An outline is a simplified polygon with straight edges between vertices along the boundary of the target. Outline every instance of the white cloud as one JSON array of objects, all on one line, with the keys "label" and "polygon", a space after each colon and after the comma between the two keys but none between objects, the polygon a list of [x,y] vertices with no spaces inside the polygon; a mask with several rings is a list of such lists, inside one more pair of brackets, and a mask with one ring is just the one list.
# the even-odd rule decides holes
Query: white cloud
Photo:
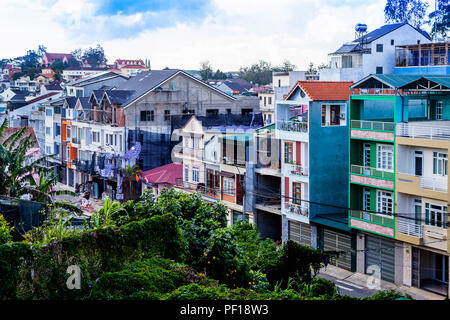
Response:
[{"label": "white cloud", "polygon": [[[328,53],[337,49],[342,43],[353,39],[355,23],[362,22],[368,24],[369,30],[379,27],[384,21],[383,12],[385,1],[375,0],[362,1],[358,0],[280,0],[276,1],[262,0],[214,0],[206,18],[174,24],[141,31],[138,26],[148,26],[148,19],[164,19],[164,14],[140,13],[126,16],[120,13],[113,16],[95,16],[97,7],[88,0],[22,0],[12,1],[0,0],[2,4],[2,18],[0,27],[3,31],[3,44],[0,50],[0,57],[12,57],[24,54],[27,49],[34,49],[39,44],[44,44],[50,52],[69,52],[79,47],[95,46],[98,42],[103,46],[110,62],[118,58],[151,58],[152,68],[162,68],[166,67],[190,69],[197,69],[201,60],[208,59],[214,67],[223,70],[238,70],[240,66],[248,65],[262,59],[278,65],[286,58],[303,70],[311,62],[318,64],[326,61]],[[134,29],[127,29],[126,37],[117,37],[121,30],[132,25]]]}]

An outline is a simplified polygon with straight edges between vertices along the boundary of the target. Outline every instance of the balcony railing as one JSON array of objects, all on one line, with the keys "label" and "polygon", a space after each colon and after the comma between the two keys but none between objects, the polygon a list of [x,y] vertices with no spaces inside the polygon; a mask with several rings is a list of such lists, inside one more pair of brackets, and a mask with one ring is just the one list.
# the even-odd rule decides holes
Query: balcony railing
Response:
[{"label": "balcony railing", "polygon": [[198,186],[197,189],[200,193],[210,195],[216,196],[220,197],[221,193],[221,189],[218,187],[214,187]]},{"label": "balcony railing", "polygon": [[288,202],[287,204],[286,202],[286,209],[288,212],[289,213],[302,216],[305,217],[309,217],[309,203],[307,203],[297,204],[292,202]]},{"label": "balcony railing", "polygon": [[395,123],[391,122],[368,121],[366,120],[351,120],[351,128],[354,129],[370,130],[379,131],[383,131],[394,132],[395,127]]},{"label": "balcony railing", "polygon": [[422,238],[423,233],[423,229],[422,225],[405,221],[404,219],[399,218],[398,221],[397,228],[398,232],[409,236],[414,236],[420,238]]},{"label": "balcony railing", "polygon": [[283,131],[298,132],[307,133],[308,131],[308,122],[303,121],[303,122],[293,120],[295,121],[277,121],[277,127],[278,129]]},{"label": "balcony railing", "polygon": [[447,192],[448,188],[448,180],[447,176],[441,178],[431,177],[420,177],[420,187],[425,189],[429,189],[434,191],[438,191]]},{"label": "balcony railing", "polygon": [[389,227],[394,228],[394,217],[391,215],[378,213],[374,213],[365,211],[355,210],[351,210],[350,212],[350,216],[351,218],[355,218],[367,221],[373,223],[383,225]]},{"label": "balcony railing", "polygon": [[[427,125],[423,124],[403,123],[398,123],[396,126],[396,132],[397,136],[425,139],[440,140],[450,140],[450,126]],[[446,123],[450,125],[450,121]]]},{"label": "balcony railing", "polygon": [[308,167],[302,165],[292,164],[286,164],[287,171],[291,174],[297,175],[300,176],[308,176]]},{"label": "balcony railing", "polygon": [[73,144],[80,144],[80,138],[74,137],[73,136],[71,140]]},{"label": "balcony railing", "polygon": [[394,179],[395,176],[393,172],[378,170],[374,168],[356,165],[351,164],[351,173],[363,175],[368,176],[385,179]]}]

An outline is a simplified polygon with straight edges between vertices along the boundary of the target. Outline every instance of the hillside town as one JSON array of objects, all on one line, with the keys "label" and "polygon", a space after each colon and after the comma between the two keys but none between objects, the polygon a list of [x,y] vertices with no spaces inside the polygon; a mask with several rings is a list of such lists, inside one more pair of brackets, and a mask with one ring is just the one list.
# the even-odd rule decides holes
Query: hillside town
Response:
[{"label": "hillside town", "polygon": [[[166,201],[168,190],[202,200],[209,209],[220,203],[224,208],[224,224],[230,228],[245,221],[254,226],[262,240],[271,240],[278,248],[291,241],[308,248],[335,254],[321,274],[349,294],[364,282],[338,282],[345,277],[378,277],[384,288],[390,288],[420,299],[443,299],[449,296],[450,227],[448,223],[449,192],[448,159],[450,148],[450,41],[435,37],[407,21],[374,26],[358,23],[353,30],[341,30],[349,40],[329,52],[327,62],[318,69],[273,71],[269,85],[246,80],[238,71],[223,73],[223,79],[202,76],[201,71],[172,68],[153,70],[148,58],[131,55],[108,64],[106,59],[97,62],[72,53],[43,52],[39,57],[40,70],[31,76],[13,59],[0,64],[0,140],[12,146],[26,145],[22,167],[38,165],[45,167],[45,174],[34,169],[16,174],[17,179],[29,174],[33,182],[24,183],[35,191],[13,193],[13,188],[0,198],[0,211],[14,226],[15,237],[33,239],[33,229],[41,226],[49,203],[63,203],[70,213],[71,228],[82,229],[86,221],[96,221],[99,212],[106,212],[106,204],[123,208],[152,195],[156,210],[160,198]],[[47,173],[55,178],[48,188],[46,177]]]}]

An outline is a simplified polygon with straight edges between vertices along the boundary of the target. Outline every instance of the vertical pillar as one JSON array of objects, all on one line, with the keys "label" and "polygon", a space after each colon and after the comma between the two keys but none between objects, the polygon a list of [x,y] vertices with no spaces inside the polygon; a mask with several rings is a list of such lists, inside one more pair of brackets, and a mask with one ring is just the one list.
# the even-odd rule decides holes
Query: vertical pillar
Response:
[{"label": "vertical pillar", "polygon": [[315,225],[311,225],[311,246],[313,249],[317,249],[318,248],[317,239],[317,226]]},{"label": "vertical pillar", "polygon": [[395,284],[399,285],[403,284],[404,273],[403,266],[404,266],[403,262],[404,250],[403,243],[397,242],[395,242],[394,253],[395,251],[394,271],[395,269],[394,280]]},{"label": "vertical pillar", "polygon": [[357,262],[356,271],[360,273],[365,273],[365,251],[364,253],[365,247],[365,234],[358,232],[356,236],[357,237],[356,244],[356,248],[357,252],[356,256]]},{"label": "vertical pillar", "polygon": [[286,216],[287,215],[282,215],[282,241],[283,243],[287,241],[288,241],[288,220]]},{"label": "vertical pillar", "polygon": [[411,245],[407,243],[403,243],[403,285],[410,286],[412,286],[412,247]]}]

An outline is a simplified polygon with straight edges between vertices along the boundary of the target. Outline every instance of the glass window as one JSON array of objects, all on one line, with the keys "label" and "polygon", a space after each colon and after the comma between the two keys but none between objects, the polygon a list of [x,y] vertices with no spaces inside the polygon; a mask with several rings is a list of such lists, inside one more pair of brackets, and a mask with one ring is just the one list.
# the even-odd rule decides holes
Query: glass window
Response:
[{"label": "glass window", "polygon": [[285,163],[289,163],[293,162],[293,143],[291,142],[285,142],[285,146],[284,153]]},{"label": "glass window", "polygon": [[225,194],[234,196],[234,179],[230,178],[224,178],[223,182],[224,190],[223,190]]},{"label": "glass window", "polygon": [[193,167],[192,174],[192,180],[195,182],[199,182],[199,168],[197,167]]},{"label": "glass window", "polygon": [[293,187],[292,192],[293,203],[296,204],[300,205],[301,203],[301,183],[293,183],[292,186]]},{"label": "glass window", "polygon": [[184,181],[189,181],[189,168],[188,166],[184,166]]},{"label": "glass window", "polygon": [[447,176],[448,174],[448,154],[445,153],[433,152],[433,174],[441,175],[443,176]]},{"label": "glass window", "polygon": [[429,203],[425,203],[425,224],[428,225],[446,229],[447,227],[447,207],[441,205],[437,205]]},{"label": "glass window", "polygon": [[393,196],[392,192],[377,190],[377,211],[378,213],[392,215],[393,211]]},{"label": "glass window", "polygon": [[377,145],[377,169],[388,171],[393,171],[393,146],[391,145],[383,145],[379,144],[381,145]]},{"label": "glass window", "polygon": [[442,120],[443,118],[443,105],[442,101],[438,101],[437,103],[436,101],[436,120]]},{"label": "glass window", "polygon": [[379,52],[383,52],[383,44],[377,44],[376,47],[376,51]]}]

